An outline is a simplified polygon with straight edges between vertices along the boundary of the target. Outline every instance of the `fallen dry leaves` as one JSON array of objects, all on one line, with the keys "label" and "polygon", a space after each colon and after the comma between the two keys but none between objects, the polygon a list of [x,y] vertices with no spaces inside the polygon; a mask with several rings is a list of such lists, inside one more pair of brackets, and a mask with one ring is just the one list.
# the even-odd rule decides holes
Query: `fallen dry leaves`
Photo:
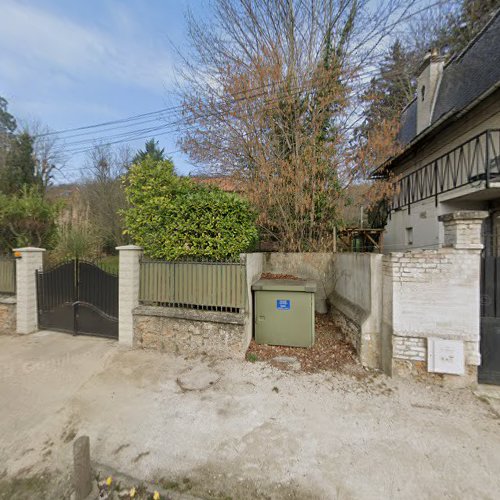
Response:
[{"label": "fallen dry leaves", "polygon": [[315,321],[315,342],[313,346],[309,348],[305,348],[256,344],[253,339],[247,352],[247,359],[256,357],[256,361],[270,361],[279,356],[295,357],[300,362],[302,371],[310,372],[314,372],[322,370],[340,370],[358,364],[356,352],[352,345],[346,340],[328,315],[317,315]]},{"label": "fallen dry leaves", "polygon": [[261,279],[272,280],[299,280],[301,279],[293,275],[286,274],[266,273],[262,273],[261,278]]}]

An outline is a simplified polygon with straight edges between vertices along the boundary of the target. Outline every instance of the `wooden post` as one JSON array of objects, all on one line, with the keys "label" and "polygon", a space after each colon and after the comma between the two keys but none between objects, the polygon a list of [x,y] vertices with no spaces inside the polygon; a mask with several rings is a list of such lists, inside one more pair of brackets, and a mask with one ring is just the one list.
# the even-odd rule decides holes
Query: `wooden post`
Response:
[{"label": "wooden post", "polygon": [[334,226],[333,237],[333,252],[336,253],[337,251],[337,228],[338,227]]}]

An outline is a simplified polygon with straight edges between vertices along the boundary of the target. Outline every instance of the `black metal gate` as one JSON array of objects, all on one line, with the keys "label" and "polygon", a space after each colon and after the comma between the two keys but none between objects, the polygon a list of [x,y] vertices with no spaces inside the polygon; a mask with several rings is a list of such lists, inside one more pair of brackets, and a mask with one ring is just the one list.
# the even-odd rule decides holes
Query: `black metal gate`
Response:
[{"label": "black metal gate", "polygon": [[500,384],[500,289],[499,285],[500,279],[500,257],[488,256],[482,257],[481,276],[481,336],[480,341],[481,363],[478,373],[479,383]]},{"label": "black metal gate", "polygon": [[112,338],[118,338],[118,276],[104,270],[96,264],[77,259],[59,264],[45,271],[37,271],[38,320],[40,328],[80,334],[91,335]]}]

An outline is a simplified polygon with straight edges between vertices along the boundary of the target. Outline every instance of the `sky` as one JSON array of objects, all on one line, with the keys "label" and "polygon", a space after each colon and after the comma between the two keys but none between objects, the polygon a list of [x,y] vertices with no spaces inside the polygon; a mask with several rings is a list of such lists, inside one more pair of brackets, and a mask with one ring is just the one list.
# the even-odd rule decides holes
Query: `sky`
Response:
[{"label": "sky", "polygon": [[[10,112],[21,122],[37,120],[54,130],[61,130],[115,120],[153,111],[177,104],[175,92],[178,84],[175,68],[179,60],[173,45],[182,49],[187,45],[185,15],[188,8],[198,15],[204,16],[208,10],[206,0],[92,0],[78,1],[56,0],[0,0],[1,23],[0,36],[0,95],[8,100]],[[84,153],[69,156],[60,182],[75,179],[84,163]],[[195,169],[180,152],[174,152],[172,157],[179,173],[186,174]],[[175,135],[156,136],[166,152],[178,151]],[[146,139],[142,138],[130,143],[134,148],[143,146]],[[67,141],[78,141],[79,137]]]},{"label": "sky", "polygon": [[[135,115],[152,112],[178,104],[177,91],[179,87],[177,67],[180,61],[176,49],[186,52],[188,42],[185,15],[189,8],[195,16],[205,19],[210,15],[209,0],[0,0],[0,95],[9,101],[9,111],[22,123],[37,121],[57,131],[127,118]],[[85,153],[82,149],[91,147],[94,141],[111,142],[110,135],[135,131],[131,127],[118,130],[114,126],[105,131],[98,130],[97,135],[83,135],[79,130],[74,137],[64,133],[67,162],[56,179],[57,183],[76,180],[85,166]],[[171,132],[149,131],[135,134],[136,140],[127,142],[134,150],[142,148],[147,138],[156,138],[171,157],[179,173],[186,174],[198,171],[179,150],[176,136]],[[156,115],[156,121],[146,120],[142,127],[165,125],[166,117],[161,122]],[[411,0],[423,7],[433,0]],[[373,0],[375,8],[380,0]]]}]

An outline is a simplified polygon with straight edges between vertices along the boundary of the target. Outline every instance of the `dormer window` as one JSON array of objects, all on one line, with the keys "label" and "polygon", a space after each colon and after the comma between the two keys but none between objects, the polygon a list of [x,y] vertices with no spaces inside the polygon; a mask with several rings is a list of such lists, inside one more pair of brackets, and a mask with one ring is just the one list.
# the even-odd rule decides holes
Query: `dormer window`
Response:
[{"label": "dormer window", "polygon": [[425,85],[421,87],[421,100],[424,101],[425,97]]}]

